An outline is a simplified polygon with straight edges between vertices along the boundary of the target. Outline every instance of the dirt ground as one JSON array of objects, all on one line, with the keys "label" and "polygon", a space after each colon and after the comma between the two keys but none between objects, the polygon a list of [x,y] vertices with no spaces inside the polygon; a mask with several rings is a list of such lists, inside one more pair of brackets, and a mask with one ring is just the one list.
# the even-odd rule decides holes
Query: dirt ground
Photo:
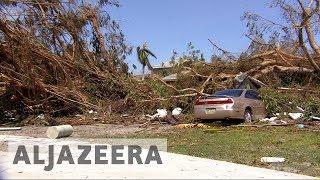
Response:
[{"label": "dirt ground", "polygon": [[[126,125],[104,124],[97,124],[93,125],[87,125],[73,126],[74,130],[73,134],[69,137],[68,136],[69,139],[76,138],[93,138],[110,137],[114,136],[134,134],[135,133],[151,131],[156,132],[165,132],[170,130],[173,129],[173,126],[167,125],[149,125],[148,127],[144,128],[139,127],[139,125],[130,125],[124,126]],[[6,135],[25,136],[43,138],[47,137],[46,136],[46,131],[48,127],[46,126],[24,126],[21,130],[13,131],[0,131],[0,135]]]}]

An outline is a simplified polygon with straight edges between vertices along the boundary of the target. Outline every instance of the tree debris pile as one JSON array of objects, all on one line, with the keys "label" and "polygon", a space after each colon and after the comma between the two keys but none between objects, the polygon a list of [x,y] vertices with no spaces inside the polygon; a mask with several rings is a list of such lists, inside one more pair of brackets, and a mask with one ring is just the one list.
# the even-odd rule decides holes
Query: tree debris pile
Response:
[{"label": "tree debris pile", "polygon": [[132,49],[125,44],[124,36],[116,23],[106,13],[105,8],[109,6],[118,6],[117,2],[107,1],[101,1],[97,4],[79,1],[53,1],[49,0],[23,1],[7,0],[0,3],[0,63],[1,99],[2,117],[4,111],[14,109],[28,112],[18,112],[22,115],[29,113],[47,112],[57,114],[64,112],[68,114],[74,111],[79,111],[78,107],[100,108],[97,103],[93,103],[92,98],[121,99],[126,96],[123,86],[119,80],[122,76],[126,76],[128,67],[124,62],[125,57]]},{"label": "tree debris pile", "polygon": [[[230,60],[212,59],[212,63],[207,63],[202,61],[188,60],[175,64],[170,73],[178,73],[178,79],[173,83],[169,83],[162,80],[161,75],[152,75],[147,80],[151,85],[152,89],[156,91],[159,97],[151,100],[157,101],[159,106],[168,108],[181,107],[187,111],[193,110],[192,109],[194,98],[200,95],[206,95],[211,94],[216,91],[235,87],[235,77],[240,74],[245,74],[262,88],[272,91],[280,91],[285,92],[285,87],[290,91],[291,88],[313,89],[315,92],[318,87],[319,79],[318,74],[317,74],[304,56],[292,55],[280,49],[275,49],[240,58],[236,60]],[[312,94],[304,94],[307,96],[316,96],[313,92]],[[320,62],[317,57],[316,62]],[[278,104],[278,108],[283,107]],[[271,111],[276,109],[270,109]]]},{"label": "tree debris pile", "polygon": [[[102,122],[116,115],[128,115],[153,114],[157,108],[170,110],[179,107],[183,109],[182,113],[187,113],[192,111],[194,99],[200,96],[208,95],[218,90],[235,87],[235,77],[244,74],[262,88],[262,92],[270,111],[278,111],[288,105],[279,101],[276,92],[290,92],[295,89],[297,96],[301,91],[308,92],[319,92],[319,76],[320,52],[318,47],[310,44],[316,40],[310,36],[305,41],[305,32],[301,34],[300,29],[307,31],[305,23],[299,30],[298,35],[289,39],[267,43],[260,41],[259,36],[248,36],[253,42],[246,51],[237,56],[219,47],[210,40],[214,48],[223,53],[218,56],[213,56],[210,63],[206,62],[200,51],[194,49],[191,42],[188,46],[188,52],[180,57],[174,56],[171,63],[174,67],[164,73],[157,74],[153,73],[141,81],[134,78],[128,73],[128,66],[124,61],[127,55],[131,53],[132,48],[126,45],[125,39],[118,24],[110,18],[106,8],[112,6],[119,6],[117,2],[106,0],[102,0],[97,2],[76,0],[68,1],[37,0],[29,1],[6,0],[0,2],[0,96],[1,100],[0,109],[1,121],[7,117],[12,117],[12,109],[23,119],[30,114],[37,114],[44,113],[53,116],[83,114],[94,110],[99,116],[89,113],[94,120],[98,119]],[[302,104],[311,115],[319,114],[320,106],[316,98],[309,104]],[[317,93],[306,93],[293,104],[302,103],[303,100],[318,97]],[[177,80],[173,82],[166,82],[162,76],[177,73]],[[146,54],[139,54],[143,66],[150,65],[145,59]],[[249,27],[257,19],[248,15]],[[303,22],[308,24],[308,15]],[[310,50],[304,50],[310,46]]]}]

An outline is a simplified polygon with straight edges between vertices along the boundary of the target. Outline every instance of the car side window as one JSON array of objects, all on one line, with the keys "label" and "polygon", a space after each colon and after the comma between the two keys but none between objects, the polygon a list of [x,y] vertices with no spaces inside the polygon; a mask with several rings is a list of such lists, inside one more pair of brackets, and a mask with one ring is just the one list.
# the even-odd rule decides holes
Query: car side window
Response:
[{"label": "car side window", "polygon": [[251,95],[250,91],[246,91],[245,96],[245,98],[253,99],[251,97]]},{"label": "car side window", "polygon": [[247,92],[246,90],[245,98],[259,100],[259,96],[258,92],[250,90],[248,90]]}]

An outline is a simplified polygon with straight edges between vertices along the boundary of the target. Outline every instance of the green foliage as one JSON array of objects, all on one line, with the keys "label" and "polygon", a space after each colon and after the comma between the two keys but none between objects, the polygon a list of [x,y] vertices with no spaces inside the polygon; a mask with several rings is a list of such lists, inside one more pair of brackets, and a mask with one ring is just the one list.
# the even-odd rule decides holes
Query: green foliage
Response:
[{"label": "green foliage", "polygon": [[152,79],[151,78],[148,82],[148,83],[154,92],[158,97],[166,97],[170,95],[170,90],[169,92],[166,86],[165,86],[161,83],[159,83],[159,82]]},{"label": "green foliage", "polygon": [[[302,107],[305,111],[305,117],[308,117],[312,115],[315,116],[320,116],[320,97],[315,93],[311,93],[308,91],[303,92],[299,91],[281,91],[269,88],[264,88],[260,89],[260,94],[262,99],[266,105],[267,110],[269,114],[281,113],[286,112],[298,112],[297,107]],[[320,90],[316,90],[317,93]]]},{"label": "green foliage", "polygon": [[315,97],[317,98],[311,98],[307,101],[304,104],[305,109],[307,113],[305,114],[308,116],[318,116],[319,118],[320,114],[320,101],[319,97]]},{"label": "green foliage", "polygon": [[170,60],[170,62],[172,65],[183,66],[181,65],[187,66],[191,65],[193,62],[200,61],[205,61],[205,59],[203,53],[201,53],[201,51],[195,48],[195,46],[191,43],[193,42],[189,42],[187,45],[187,47],[186,51],[182,52],[182,53],[179,57],[179,53],[174,50],[172,56]]},{"label": "green foliage", "polygon": [[282,94],[275,90],[273,89],[263,88],[261,89],[260,90],[260,94],[263,101],[266,105],[267,110],[269,114],[272,114],[291,111],[293,110],[293,107],[288,103],[295,99],[296,98],[293,98],[291,94]]}]

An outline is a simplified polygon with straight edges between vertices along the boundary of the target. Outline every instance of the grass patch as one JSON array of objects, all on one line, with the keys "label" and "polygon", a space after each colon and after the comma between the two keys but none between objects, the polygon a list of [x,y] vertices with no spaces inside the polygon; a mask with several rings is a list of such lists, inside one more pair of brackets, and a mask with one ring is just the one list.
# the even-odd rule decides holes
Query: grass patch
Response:
[{"label": "grass patch", "polygon": [[283,170],[285,171],[320,177],[320,132],[300,130],[294,127],[275,127],[253,128],[238,128],[224,127],[217,130],[187,129],[175,130],[171,132],[161,133],[156,134],[148,133],[129,135],[125,136],[128,138],[168,138],[168,151],[176,153],[225,161],[255,166],[272,168],[260,162],[260,157],[269,156],[286,157],[286,162],[284,163]]}]

